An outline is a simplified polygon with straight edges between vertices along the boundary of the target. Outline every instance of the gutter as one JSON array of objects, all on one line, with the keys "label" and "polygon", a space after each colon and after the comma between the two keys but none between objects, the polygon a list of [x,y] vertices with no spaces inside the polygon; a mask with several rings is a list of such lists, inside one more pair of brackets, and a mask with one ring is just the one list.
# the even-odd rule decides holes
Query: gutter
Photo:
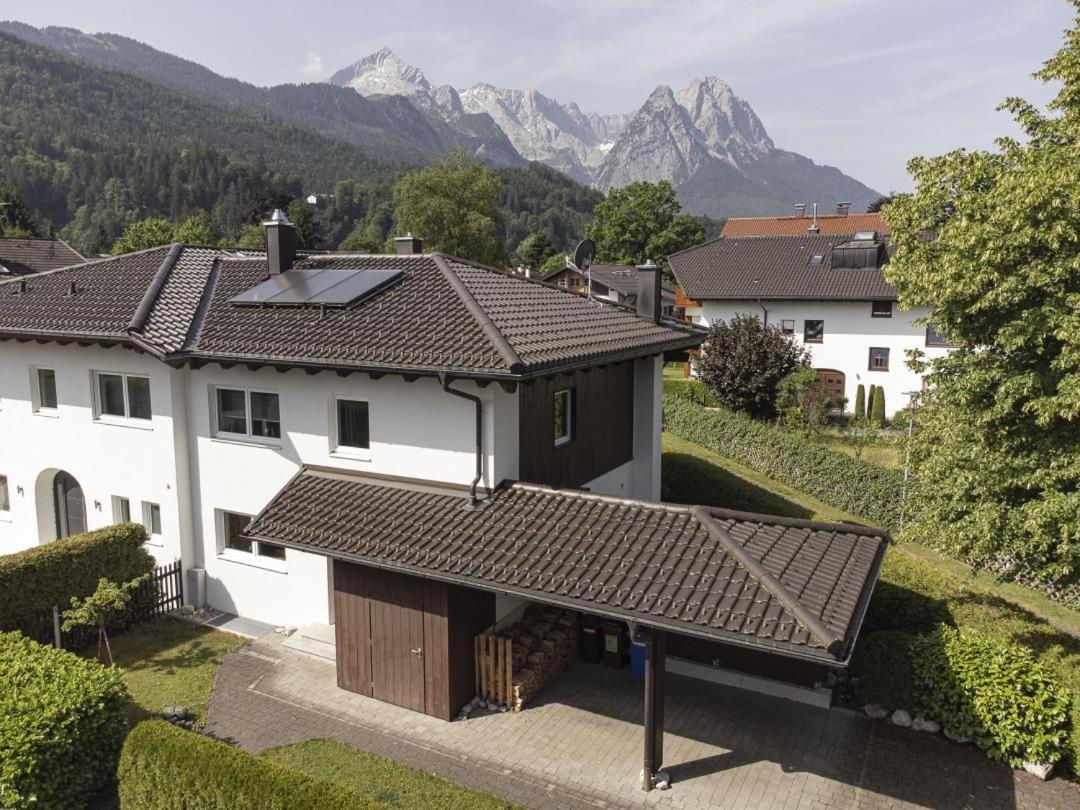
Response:
[{"label": "gutter", "polygon": [[453,381],[445,372],[440,372],[437,376],[443,391],[474,403],[475,407],[475,450],[476,472],[470,486],[469,507],[474,508],[478,505],[477,488],[483,476],[484,449],[483,444],[483,414],[482,401],[480,397],[450,387]]}]

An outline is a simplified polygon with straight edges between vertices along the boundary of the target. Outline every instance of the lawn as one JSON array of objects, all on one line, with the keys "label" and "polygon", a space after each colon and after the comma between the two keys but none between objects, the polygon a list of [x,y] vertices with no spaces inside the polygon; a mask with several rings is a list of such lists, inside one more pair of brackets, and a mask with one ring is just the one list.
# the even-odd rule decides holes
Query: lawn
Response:
[{"label": "lawn", "polygon": [[[160,617],[110,640],[115,663],[124,670],[124,678],[133,702],[133,720],[141,720],[172,705],[185,705],[197,715],[199,728],[205,723],[216,669],[220,658],[247,642],[241,637],[167,617]],[[91,648],[88,653],[92,656],[96,648]]]},{"label": "lawn", "polygon": [[439,808],[443,810],[487,810],[497,808],[510,808],[514,806],[492,796],[465,788],[424,772],[332,740],[317,739],[266,750],[260,755],[279,765],[299,771],[316,778],[336,783],[386,805],[407,810],[425,808]]},{"label": "lawn", "polygon": [[813,440],[831,449],[862,460],[890,469],[903,469],[903,452],[899,446],[879,441],[868,443],[863,447],[860,453],[848,434],[835,428],[829,428],[818,433]]}]

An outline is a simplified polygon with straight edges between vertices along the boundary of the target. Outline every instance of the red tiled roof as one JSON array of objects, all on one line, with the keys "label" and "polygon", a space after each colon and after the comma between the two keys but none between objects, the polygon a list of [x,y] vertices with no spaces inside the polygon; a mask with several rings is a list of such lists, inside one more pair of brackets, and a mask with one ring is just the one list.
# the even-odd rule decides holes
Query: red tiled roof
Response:
[{"label": "red tiled roof", "polygon": [[[812,215],[802,216],[772,216],[737,218],[728,218],[721,231],[721,237],[744,236],[759,236],[806,235],[813,220]],[[817,219],[820,228],[819,235],[850,234],[860,231],[875,231],[881,234],[888,234],[892,231],[879,213],[853,213],[845,216],[836,214],[818,215]]]}]

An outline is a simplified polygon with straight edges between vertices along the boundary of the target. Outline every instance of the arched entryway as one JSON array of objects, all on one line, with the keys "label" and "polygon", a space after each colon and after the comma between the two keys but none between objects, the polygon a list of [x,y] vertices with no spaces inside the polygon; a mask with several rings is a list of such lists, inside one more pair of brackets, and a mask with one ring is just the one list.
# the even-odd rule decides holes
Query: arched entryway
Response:
[{"label": "arched entryway", "polygon": [[85,532],[87,527],[86,508],[83,490],[77,479],[65,470],[51,468],[42,471],[38,477],[35,488],[40,542],[45,543],[74,534]]}]

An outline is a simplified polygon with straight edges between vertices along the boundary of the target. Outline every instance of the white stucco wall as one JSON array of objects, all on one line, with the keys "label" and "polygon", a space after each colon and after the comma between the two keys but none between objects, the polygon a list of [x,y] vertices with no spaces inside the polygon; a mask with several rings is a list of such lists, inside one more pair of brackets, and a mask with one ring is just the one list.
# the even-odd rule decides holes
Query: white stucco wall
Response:
[{"label": "white stucco wall", "polygon": [[[867,301],[846,302],[832,301],[762,301],[762,305],[768,310],[768,323],[779,326],[784,319],[795,320],[795,338],[802,345],[804,320],[824,320],[823,342],[805,344],[811,351],[813,368],[843,371],[849,410],[853,406],[857,387],[861,383],[868,389],[872,384],[884,387],[887,416],[908,405],[910,392],[921,390],[922,378],[907,367],[907,349],[919,349],[929,358],[939,357],[949,352],[947,348],[926,346],[926,326],[912,324],[913,320],[927,315],[925,307],[901,312],[894,304],[892,318],[871,317],[871,303]],[[687,308],[686,313],[697,324],[708,325],[719,319],[729,320],[737,314],[751,314],[760,318],[764,315],[757,301],[703,301],[701,307]],[[869,351],[871,347],[889,348],[889,371],[869,370]]]},{"label": "white stucco wall", "polygon": [[[84,492],[88,530],[113,524],[112,495],[128,497],[132,521],[141,522],[143,500],[160,505],[162,533],[148,548],[161,563],[180,557],[180,510],[174,450],[174,434],[171,369],[154,359],[125,349],[9,343],[0,345],[0,475],[7,475],[11,510],[0,514],[0,555],[56,539],[52,489],[55,473],[63,469],[75,478]],[[113,422],[93,418],[93,370],[146,374],[150,379],[152,418],[148,421]],[[32,411],[32,370],[41,366],[55,370],[58,406],[53,416]]]}]

